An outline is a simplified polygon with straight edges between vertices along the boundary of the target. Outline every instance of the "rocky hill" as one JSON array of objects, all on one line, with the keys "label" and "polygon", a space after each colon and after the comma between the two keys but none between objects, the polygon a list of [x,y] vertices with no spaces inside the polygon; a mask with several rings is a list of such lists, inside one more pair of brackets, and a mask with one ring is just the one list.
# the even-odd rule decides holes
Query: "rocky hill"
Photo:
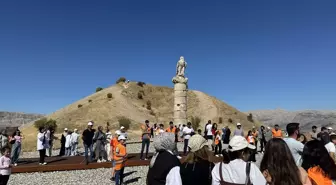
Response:
[{"label": "rocky hill", "polygon": [[263,123],[267,125],[274,126],[272,125],[278,124],[280,127],[285,128],[285,125],[290,122],[297,122],[301,124],[301,129],[305,131],[310,130],[313,125],[315,125],[319,127],[324,126],[330,126],[336,129],[336,110],[334,111],[313,110],[293,111],[289,111],[281,109],[276,109],[274,110],[263,110],[251,111],[248,113],[252,113],[253,117],[257,119]]},{"label": "rocky hill", "polygon": [[15,112],[8,112],[0,111],[0,126],[3,127],[13,126],[14,127],[21,126],[28,123],[38,119],[44,116],[45,115],[39,114],[31,114]]},{"label": "rocky hill", "polygon": [[[130,132],[136,132],[140,128],[139,123],[143,123],[147,118],[152,123],[162,123],[168,126],[168,122],[173,120],[173,89],[168,87],[164,87],[149,85],[140,86],[135,82],[131,82],[127,84],[119,84],[104,89],[75,102],[47,116],[49,118],[55,119],[58,125],[59,131],[66,127],[70,129],[76,128],[83,131],[88,121],[94,120],[96,124],[104,126],[109,122],[113,130],[119,127],[118,120],[122,117],[128,118],[132,121]],[[193,117],[200,117],[201,123],[201,130],[208,119],[213,120],[213,122],[220,123],[219,126],[228,125],[232,127],[238,122],[250,127],[254,124],[247,119],[247,115],[239,111],[233,107],[213,97],[199,91],[190,90],[188,93],[188,116],[190,120]],[[29,142],[36,143],[36,130],[31,123],[21,128],[26,137],[25,142]],[[110,92],[113,98],[107,97]],[[148,106],[150,103],[150,109]]]}]

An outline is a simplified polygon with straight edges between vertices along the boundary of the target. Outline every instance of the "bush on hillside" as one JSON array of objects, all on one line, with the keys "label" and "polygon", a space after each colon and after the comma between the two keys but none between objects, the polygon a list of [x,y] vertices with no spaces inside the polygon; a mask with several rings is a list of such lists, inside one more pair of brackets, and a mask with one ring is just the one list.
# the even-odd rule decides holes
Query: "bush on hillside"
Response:
[{"label": "bush on hillside", "polygon": [[112,99],[110,98],[114,98],[113,97],[112,93],[108,93],[107,96],[107,98]]},{"label": "bush on hillside", "polygon": [[96,92],[98,92],[104,89],[101,87],[97,87],[96,90]]},{"label": "bush on hillside", "polygon": [[218,123],[221,124],[223,123],[223,118],[221,117],[219,117],[219,119]]},{"label": "bush on hillside", "polygon": [[137,85],[141,87],[142,87],[147,84],[144,82],[139,81],[138,83],[137,81]]},{"label": "bush on hillside", "polygon": [[44,118],[43,118],[41,119],[40,119],[34,122],[34,127],[38,129],[41,127],[48,128],[53,129],[51,130],[56,130],[57,128],[56,120]]},{"label": "bush on hillside", "polygon": [[155,112],[152,110],[151,110],[149,114],[153,116],[156,116]]},{"label": "bush on hillside", "polygon": [[80,104],[78,104],[78,108],[81,108],[83,106]]},{"label": "bush on hillside", "polygon": [[233,121],[230,117],[228,120],[229,123],[233,123]]},{"label": "bush on hillside", "polygon": [[138,98],[139,99],[143,99],[143,97],[142,93],[138,92],[138,96],[137,94]]},{"label": "bush on hillside", "polygon": [[198,128],[200,125],[201,119],[199,117],[195,116],[196,117],[191,117],[191,122],[193,129],[198,129]]},{"label": "bush on hillside", "polygon": [[122,82],[126,82],[126,78],[124,77],[120,77],[116,82],[116,84],[118,84]]},{"label": "bush on hillside", "polygon": [[90,103],[93,101],[91,99],[87,101]]},{"label": "bush on hillside", "polygon": [[147,107],[145,107],[149,110],[151,110],[151,101],[149,99],[146,104],[147,104]]},{"label": "bush on hillside", "polygon": [[128,130],[130,128],[131,124],[131,120],[125,117],[121,117],[118,119],[119,125],[120,128],[121,126],[125,127],[125,130]]}]

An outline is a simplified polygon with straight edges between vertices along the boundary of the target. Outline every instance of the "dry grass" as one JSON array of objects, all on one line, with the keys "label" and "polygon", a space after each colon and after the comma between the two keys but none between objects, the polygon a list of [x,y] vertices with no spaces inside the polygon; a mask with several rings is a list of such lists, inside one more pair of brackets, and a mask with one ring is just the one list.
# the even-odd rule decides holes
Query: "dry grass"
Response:
[{"label": "dry grass", "polygon": [[[69,105],[47,116],[57,121],[59,134],[65,127],[71,130],[77,128],[80,132],[85,129],[88,121],[95,120],[95,126],[105,126],[108,121],[113,132],[119,127],[118,118],[123,117],[129,118],[132,122],[130,130],[135,133],[140,129],[140,123],[147,119],[152,123],[162,123],[168,126],[168,122],[173,119],[173,89],[168,87],[154,86],[146,84],[142,87],[131,81],[126,89],[121,83],[104,89]],[[247,121],[247,115],[219,100],[215,98],[198,91],[190,91],[188,93],[188,117],[196,116],[201,119],[200,128],[202,128],[208,119],[218,123],[219,117],[222,117],[223,123],[218,125],[221,127],[228,124],[233,129],[238,121],[246,127],[251,127],[254,123]],[[36,136],[37,132],[33,125],[28,125],[22,128],[25,138],[23,149],[27,151],[36,150]],[[151,111],[146,108],[146,101],[151,101]],[[113,98],[109,99],[105,96],[109,93],[113,94]],[[143,95],[143,99],[137,98],[140,91]],[[227,122],[230,117],[234,121],[231,123]],[[79,103],[83,106],[80,108],[76,107]]]}]

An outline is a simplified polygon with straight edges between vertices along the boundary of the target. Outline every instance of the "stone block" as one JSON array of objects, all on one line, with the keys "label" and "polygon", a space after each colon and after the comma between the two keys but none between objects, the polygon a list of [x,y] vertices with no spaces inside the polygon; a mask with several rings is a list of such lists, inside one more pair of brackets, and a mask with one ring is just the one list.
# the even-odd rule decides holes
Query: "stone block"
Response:
[{"label": "stone block", "polygon": [[181,106],[179,106],[176,104],[175,103],[174,110],[175,111],[187,111],[187,105],[185,104],[178,104]]},{"label": "stone block", "polygon": [[175,90],[179,91],[182,91],[187,89],[187,85],[186,84],[178,83],[174,85],[174,90],[177,91]]},{"label": "stone block", "polygon": [[187,104],[187,98],[185,97],[174,97],[174,103],[175,105],[180,104],[180,105],[183,104]]},{"label": "stone block", "polygon": [[184,119],[174,118],[174,124],[177,125],[181,124],[181,125],[185,124],[186,126],[187,122],[187,119]]},{"label": "stone block", "polygon": [[185,111],[175,111],[174,114],[174,118],[186,119],[187,117],[187,112]]},{"label": "stone block", "polygon": [[174,97],[187,97],[187,91],[175,91],[174,93]]}]

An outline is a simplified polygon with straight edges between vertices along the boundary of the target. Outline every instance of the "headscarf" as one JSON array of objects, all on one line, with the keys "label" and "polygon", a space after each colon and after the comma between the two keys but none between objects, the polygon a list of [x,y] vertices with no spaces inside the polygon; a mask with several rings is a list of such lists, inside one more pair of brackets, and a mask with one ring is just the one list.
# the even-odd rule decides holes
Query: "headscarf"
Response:
[{"label": "headscarf", "polygon": [[173,151],[175,147],[175,135],[176,134],[172,133],[165,132],[161,134],[154,138],[153,144],[156,151],[156,152],[152,159],[151,160],[150,164],[150,168],[153,167],[153,166],[158,155],[160,151]]}]

